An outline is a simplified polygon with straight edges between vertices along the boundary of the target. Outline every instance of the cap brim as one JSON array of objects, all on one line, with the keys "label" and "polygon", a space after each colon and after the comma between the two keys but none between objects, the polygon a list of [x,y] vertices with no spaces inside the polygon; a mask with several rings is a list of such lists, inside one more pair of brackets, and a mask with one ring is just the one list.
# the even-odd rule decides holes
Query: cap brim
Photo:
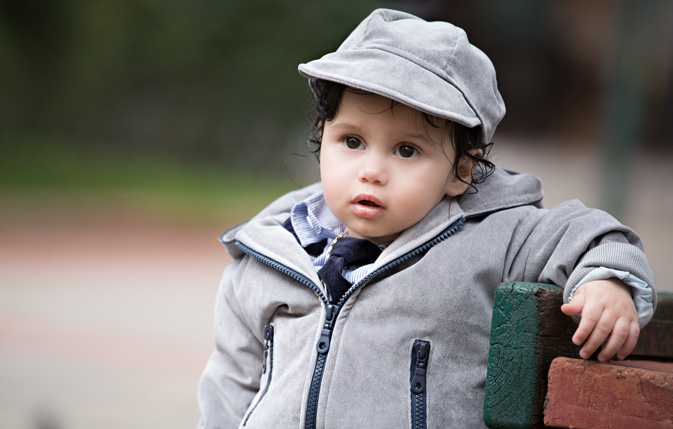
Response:
[{"label": "cap brim", "polygon": [[[481,121],[470,106],[461,92],[453,85],[447,85],[446,79],[423,67],[415,65],[407,59],[386,51],[375,49],[362,49],[330,53],[317,60],[304,64],[300,64],[298,68],[300,74],[305,77],[322,79],[339,83],[386,97],[432,115],[448,119],[471,128],[481,125]],[[380,85],[385,80],[386,86]],[[357,64],[355,71],[353,64]]]}]

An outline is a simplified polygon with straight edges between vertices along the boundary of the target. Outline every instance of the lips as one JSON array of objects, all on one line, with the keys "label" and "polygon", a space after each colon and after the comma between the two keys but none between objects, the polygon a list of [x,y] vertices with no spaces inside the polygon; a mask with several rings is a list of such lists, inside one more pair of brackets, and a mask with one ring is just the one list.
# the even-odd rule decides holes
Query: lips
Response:
[{"label": "lips", "polygon": [[383,206],[382,202],[372,195],[362,194],[357,196],[353,199],[351,204],[353,209],[354,213],[359,216],[368,218],[372,218],[380,216],[385,211],[385,207]]}]

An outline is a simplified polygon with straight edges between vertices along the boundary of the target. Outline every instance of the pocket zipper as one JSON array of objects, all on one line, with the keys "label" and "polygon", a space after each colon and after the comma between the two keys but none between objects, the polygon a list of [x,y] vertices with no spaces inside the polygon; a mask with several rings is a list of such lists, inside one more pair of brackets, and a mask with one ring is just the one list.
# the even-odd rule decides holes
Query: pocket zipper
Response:
[{"label": "pocket zipper", "polygon": [[430,349],[430,342],[421,340],[415,340],[412,348],[411,359],[410,389],[411,393],[411,424],[412,429],[427,429],[426,414],[426,394],[427,372]]},{"label": "pocket zipper", "polygon": [[266,374],[268,368],[268,374],[264,390],[255,404],[250,410],[243,422],[242,426],[246,426],[247,422],[254,411],[267,393],[271,382],[273,367],[273,350],[274,326],[270,324],[264,326],[264,354],[262,370],[262,374]]},{"label": "pocket zipper", "polygon": [[[270,350],[272,347],[273,338],[274,334],[274,326],[269,324],[264,327],[264,339],[265,337],[264,347],[263,374],[265,374],[267,369],[267,359],[269,359]],[[272,360],[269,365],[269,372],[272,368]]]}]

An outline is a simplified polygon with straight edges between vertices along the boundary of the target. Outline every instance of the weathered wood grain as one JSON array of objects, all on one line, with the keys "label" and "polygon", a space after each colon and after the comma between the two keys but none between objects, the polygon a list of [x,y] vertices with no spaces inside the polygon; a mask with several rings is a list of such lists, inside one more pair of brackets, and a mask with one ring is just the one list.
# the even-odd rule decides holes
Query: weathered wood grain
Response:
[{"label": "weathered wood grain", "polygon": [[522,428],[543,427],[543,408],[546,392],[547,372],[552,360],[558,356],[577,356],[580,348],[571,343],[571,337],[577,325],[560,311],[563,289],[554,285],[512,282],[501,284],[496,290],[493,315],[484,411],[484,420],[489,427],[498,428]]}]

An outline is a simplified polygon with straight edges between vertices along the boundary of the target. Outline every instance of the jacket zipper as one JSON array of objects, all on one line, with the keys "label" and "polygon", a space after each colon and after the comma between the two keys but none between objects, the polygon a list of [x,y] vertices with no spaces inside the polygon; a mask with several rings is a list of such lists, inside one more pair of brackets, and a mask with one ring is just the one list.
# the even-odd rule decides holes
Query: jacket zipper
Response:
[{"label": "jacket zipper", "polygon": [[430,342],[421,340],[415,340],[412,350],[411,359],[410,389],[411,393],[411,425],[412,429],[427,429],[426,414],[426,391],[428,362],[430,350]]},{"label": "jacket zipper", "polygon": [[332,331],[340,310],[347,299],[359,288],[375,278],[423,253],[452,235],[464,225],[465,219],[460,218],[431,240],[371,273],[347,290],[338,302],[334,305],[330,304],[329,300],[318,286],[305,276],[248,247],[240,241],[236,241],[236,246],[242,251],[257,259],[261,262],[289,276],[295,280],[307,286],[314,291],[323,302],[325,309],[325,316],[320,337],[316,345],[317,357],[314,372],[309,391],[305,423],[305,429],[316,429],[317,407],[326,360],[330,347]]},{"label": "jacket zipper", "polygon": [[316,347],[318,353],[314,372],[309,391],[307,407],[305,428],[316,428],[317,407],[320,391],[326,358],[329,351],[332,331],[340,307],[335,305],[327,304],[325,314],[322,332]]},{"label": "jacket zipper", "polygon": [[263,369],[262,374],[266,374],[268,368],[268,374],[264,391],[263,392],[255,404],[248,413],[243,422],[242,426],[246,426],[247,422],[252,414],[264,397],[268,391],[271,381],[273,370],[273,351],[274,325],[269,324],[264,327],[264,352]]}]

